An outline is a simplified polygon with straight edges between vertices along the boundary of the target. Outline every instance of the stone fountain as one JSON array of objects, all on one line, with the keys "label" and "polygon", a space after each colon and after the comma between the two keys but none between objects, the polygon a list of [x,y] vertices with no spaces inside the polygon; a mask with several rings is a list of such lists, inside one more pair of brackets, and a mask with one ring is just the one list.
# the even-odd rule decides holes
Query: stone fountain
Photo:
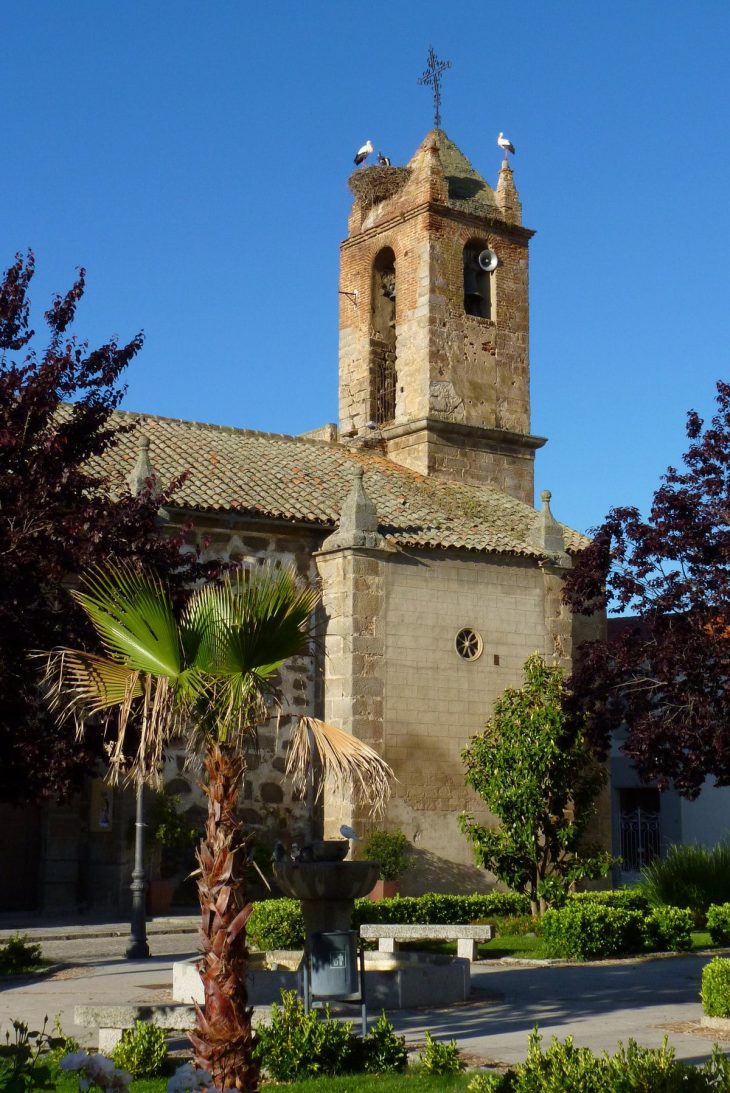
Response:
[{"label": "stone fountain", "polygon": [[311,847],[312,860],[282,861],[273,864],[273,876],[284,894],[300,901],[307,935],[318,932],[350,930],[354,900],[365,895],[373,888],[378,876],[379,867],[376,861],[344,861],[349,848],[348,840],[315,840]]},{"label": "stone fountain", "polygon": [[[272,867],[275,879],[284,894],[300,901],[307,935],[350,930],[354,900],[372,890],[379,871],[378,862],[343,860],[349,848],[348,840],[314,841],[311,845],[311,860],[275,862]],[[368,1003],[371,1008],[398,1009],[429,1005],[447,1005],[465,1002],[470,993],[470,965],[469,960],[427,953],[393,953],[369,952],[365,958],[365,978]],[[301,963],[303,953],[299,952],[252,953],[248,976],[249,1000],[253,1005],[267,1005],[280,1001],[280,990],[302,990]],[[179,1002],[203,1004],[204,997],[195,959],[173,964],[173,998]]]}]

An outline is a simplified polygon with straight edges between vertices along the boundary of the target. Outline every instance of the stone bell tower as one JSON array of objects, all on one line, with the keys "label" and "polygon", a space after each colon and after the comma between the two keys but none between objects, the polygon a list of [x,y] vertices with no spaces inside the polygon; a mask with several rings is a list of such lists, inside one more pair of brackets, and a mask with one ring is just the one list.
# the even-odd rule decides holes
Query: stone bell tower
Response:
[{"label": "stone bell tower", "polygon": [[339,413],[341,438],[378,439],[390,459],[420,472],[444,479],[489,484],[532,505],[534,451],[546,441],[530,434],[529,369],[528,244],[533,232],[521,225],[521,206],[508,162],[504,162],[494,191],[440,128],[429,132],[407,167],[374,167],[357,170],[349,181],[355,196],[347,238],[341,246],[340,301]]}]

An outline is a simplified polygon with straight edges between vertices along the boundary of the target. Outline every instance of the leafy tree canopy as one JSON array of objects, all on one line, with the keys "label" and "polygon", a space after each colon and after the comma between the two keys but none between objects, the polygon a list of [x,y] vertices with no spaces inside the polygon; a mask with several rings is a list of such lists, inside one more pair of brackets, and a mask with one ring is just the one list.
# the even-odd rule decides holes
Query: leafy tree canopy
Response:
[{"label": "leafy tree canopy", "polygon": [[29,287],[34,271],[34,255],[18,256],[0,280],[0,612],[0,799],[21,802],[70,792],[102,751],[100,739],[89,736],[83,746],[75,742],[73,726],[59,727],[39,694],[39,667],[28,654],[63,644],[89,645],[94,634],[82,611],[71,602],[63,586],[81,571],[110,558],[146,560],[181,582],[187,576],[179,554],[179,541],[160,534],[158,511],[174,490],[174,484],[160,495],[148,490],[133,498],[122,479],[114,483],[91,469],[93,461],[113,446],[120,426],[111,418],[124,393],[120,375],[142,346],[141,334],[121,346],[115,338],[94,350],[70,331],[86,284],[83,269],[65,296],[55,296],[44,316],[49,335],[42,350],[30,325]]},{"label": "leafy tree canopy", "polygon": [[480,795],[499,822],[498,828],[485,827],[465,813],[460,818],[460,827],[474,845],[475,859],[511,888],[527,894],[534,913],[542,912],[547,904],[559,898],[577,880],[604,876],[614,861],[607,853],[584,845],[585,831],[595,810],[595,800],[606,781],[606,769],[594,760],[581,731],[577,730],[565,707],[566,689],[561,668],[548,666],[537,653],[525,662],[523,688],[506,690],[496,704],[494,713],[483,732],[473,737],[462,754],[467,772],[466,781]]},{"label": "leafy tree canopy", "polygon": [[616,640],[584,644],[572,682],[576,705],[589,719],[589,735],[595,747],[606,753],[612,732],[624,724],[627,732],[624,751],[634,760],[642,777],[664,786],[672,784],[686,797],[695,797],[708,775],[722,785],[730,784],[730,384],[717,384],[717,412],[708,425],[693,410],[688,414],[686,430],[689,444],[680,469],[668,467],[645,519],[634,506],[612,509],[566,579],[564,597],[573,610],[586,614],[603,607],[630,614]]}]

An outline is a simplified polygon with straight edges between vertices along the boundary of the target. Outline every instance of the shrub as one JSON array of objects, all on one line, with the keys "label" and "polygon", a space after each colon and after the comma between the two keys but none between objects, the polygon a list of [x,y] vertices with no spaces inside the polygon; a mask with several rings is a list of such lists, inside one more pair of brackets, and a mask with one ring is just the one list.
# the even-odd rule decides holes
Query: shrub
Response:
[{"label": "shrub", "polygon": [[645,948],[651,951],[682,951],[691,949],[693,944],[691,934],[693,927],[693,917],[691,911],[682,908],[672,907],[658,907],[644,918],[643,929]]},{"label": "shrub", "polygon": [[121,1039],[110,1055],[115,1066],[127,1071],[135,1078],[150,1078],[158,1076],[163,1070],[167,1055],[166,1038],[165,1031],[155,1025],[138,1020],[132,1029],[124,1029]]},{"label": "shrub", "polygon": [[511,1071],[509,1075],[490,1072],[476,1074],[470,1081],[467,1087],[468,1093],[501,1093],[501,1091],[508,1093],[512,1087],[509,1083],[511,1079]]},{"label": "shrub", "polygon": [[570,1036],[563,1043],[554,1038],[546,1051],[542,1050],[540,1037],[536,1029],[531,1035],[526,1061],[504,1075],[488,1074],[476,1076],[468,1087],[471,1093],[543,1093],[605,1093],[611,1091],[626,1093],[697,1093],[728,1088],[730,1063],[715,1045],[710,1059],[700,1068],[677,1061],[665,1037],[661,1048],[643,1048],[631,1039],[626,1047],[619,1043],[616,1054],[596,1056],[587,1048],[576,1047]]},{"label": "shrub", "polygon": [[305,927],[300,905],[297,900],[284,898],[259,901],[255,903],[247,924],[247,938],[250,944],[261,950],[280,949],[303,949],[305,938]]},{"label": "shrub", "polygon": [[430,1075],[442,1075],[459,1073],[465,1066],[460,1057],[460,1052],[457,1042],[452,1039],[448,1044],[435,1041],[428,1030],[426,1034],[426,1046],[421,1056],[423,1069]]},{"label": "shrub", "polygon": [[[525,914],[530,908],[525,897],[515,893],[492,892],[487,894],[458,895],[431,893],[418,897],[397,897],[374,902],[364,898],[355,901],[352,923],[354,930],[364,923],[423,924],[452,924],[491,921],[497,916]],[[278,949],[302,949],[305,938],[304,922],[299,902],[293,899],[280,898],[261,901],[255,904],[247,924],[248,943],[261,950]]]},{"label": "shrub", "polygon": [[704,925],[708,908],[713,903],[730,901],[730,842],[721,842],[711,849],[696,845],[673,845],[664,858],[656,858],[644,872],[646,890],[652,904],[687,908],[694,913],[697,925]]},{"label": "shrub", "polygon": [[419,897],[397,897],[374,902],[366,899],[356,900],[353,918],[353,927],[357,928],[364,923],[381,923],[404,924],[422,923],[427,925],[469,923],[481,920],[491,921],[495,916],[524,914],[529,912],[529,903],[525,897],[517,893],[492,892],[487,894],[458,895],[435,893],[427,893]]},{"label": "shrub", "polygon": [[272,1004],[270,1024],[259,1024],[254,1056],[261,1061],[269,1076],[277,1082],[295,1081],[309,1077],[332,1076],[350,1072],[356,1068],[358,1052],[357,1040],[353,1034],[351,1022],[341,1022],[331,1018],[329,1006],[325,1006],[323,1011],[313,1010],[306,1014],[302,1000],[292,991],[281,991],[282,1004]]},{"label": "shrub", "polygon": [[540,934],[542,929],[541,921],[539,918],[528,915],[513,916],[495,917],[491,919],[496,928],[496,937],[513,936],[523,936],[529,933]]},{"label": "shrub", "polygon": [[705,966],[702,973],[701,998],[704,1012],[709,1016],[726,1018],[730,1016],[730,959],[716,958]]},{"label": "shrub", "polygon": [[708,909],[706,919],[711,938],[714,944],[721,945],[725,945],[730,944],[730,903],[725,903],[721,904],[713,904]]},{"label": "shrub", "polygon": [[408,1055],[405,1043],[405,1037],[396,1035],[393,1025],[389,1022],[384,1011],[362,1042],[363,1068],[366,1072],[378,1073],[399,1072],[406,1068]]},{"label": "shrub", "polygon": [[408,843],[405,835],[401,832],[374,831],[369,837],[362,848],[365,859],[379,862],[379,879],[392,881],[397,880],[409,866]]},{"label": "shrub", "polygon": [[617,907],[645,912],[650,910],[650,902],[646,891],[643,886],[635,886],[609,890],[577,892],[569,894],[569,902],[600,904],[598,905]]},{"label": "shrub", "polygon": [[15,933],[6,942],[0,945],[0,974],[9,975],[19,973],[38,966],[42,959],[41,944],[31,943],[25,934]]},{"label": "shrub", "polygon": [[580,960],[599,959],[643,950],[642,924],[643,918],[641,912],[589,903],[569,903],[561,909],[547,910],[542,919],[542,929],[545,946],[549,956]]}]

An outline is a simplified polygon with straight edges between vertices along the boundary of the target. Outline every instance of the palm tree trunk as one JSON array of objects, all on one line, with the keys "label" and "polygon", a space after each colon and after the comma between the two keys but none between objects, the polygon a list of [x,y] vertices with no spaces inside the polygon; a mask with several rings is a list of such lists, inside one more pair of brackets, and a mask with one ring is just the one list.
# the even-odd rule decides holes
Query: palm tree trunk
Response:
[{"label": "palm tree trunk", "polygon": [[210,743],[204,762],[207,778],[208,811],[205,836],[197,853],[199,867],[198,890],[201,912],[200,942],[201,954],[199,969],[204,988],[204,1008],[197,1007],[197,1029],[190,1037],[198,1064],[210,1072],[217,1088],[251,1091],[259,1091],[259,1063],[252,1058],[253,1037],[246,985],[248,953],[244,927],[253,906],[246,900],[245,877],[246,862],[252,837],[244,834],[236,813],[238,795],[246,770],[245,760],[224,746]]}]

